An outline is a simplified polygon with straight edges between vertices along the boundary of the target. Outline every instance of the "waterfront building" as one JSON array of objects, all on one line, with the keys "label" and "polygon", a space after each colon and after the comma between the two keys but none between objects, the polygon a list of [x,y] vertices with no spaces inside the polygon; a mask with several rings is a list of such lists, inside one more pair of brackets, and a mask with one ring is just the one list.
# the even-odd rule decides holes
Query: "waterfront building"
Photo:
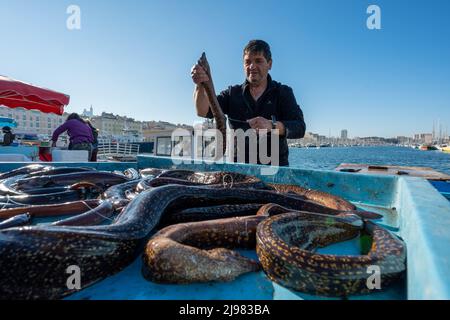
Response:
[{"label": "waterfront building", "polygon": [[41,137],[41,139],[50,139],[53,132],[56,128],[64,122],[68,115],[66,112],[62,116],[51,113],[44,113],[37,110],[30,110],[22,108],[9,108],[4,106],[0,106],[0,117],[8,117],[13,119],[17,122],[17,127],[13,129],[15,133],[37,135]]},{"label": "waterfront building", "polygon": [[431,133],[419,133],[421,134],[416,134],[414,135],[414,139],[415,143],[420,143],[431,144],[433,141],[433,134]]},{"label": "waterfront building", "polygon": [[397,136],[397,137],[398,144],[407,145],[405,144],[410,144],[412,139],[410,137],[402,136]]},{"label": "waterfront building", "polygon": [[93,126],[99,130],[99,139],[105,139],[116,140],[120,142],[141,142],[144,140],[143,133],[143,123],[140,121],[136,121],[135,119],[124,116],[115,115],[111,113],[102,112],[101,116],[94,116],[89,118]]},{"label": "waterfront building", "polygon": [[342,129],[344,130],[341,130],[341,140],[347,140],[348,138],[348,131],[346,129]]}]

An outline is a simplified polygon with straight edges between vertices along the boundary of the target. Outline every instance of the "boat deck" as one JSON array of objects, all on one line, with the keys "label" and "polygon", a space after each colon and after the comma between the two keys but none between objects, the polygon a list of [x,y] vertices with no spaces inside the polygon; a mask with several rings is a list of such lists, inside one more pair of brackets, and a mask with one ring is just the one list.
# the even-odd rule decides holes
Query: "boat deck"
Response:
[{"label": "boat deck", "polygon": [[335,170],[340,172],[361,173],[365,174],[388,175],[397,175],[423,178],[428,180],[439,181],[445,181],[450,180],[450,175],[445,174],[437,171],[431,168],[425,167],[396,166],[390,165],[377,165],[363,164],[345,163],[341,163]]},{"label": "boat deck", "polygon": [[[138,169],[151,167],[172,169],[181,168],[202,171],[234,171],[257,176],[266,182],[295,184],[331,193],[349,200],[360,208],[369,209],[383,214],[384,218],[378,222],[403,239],[407,248],[407,275],[405,281],[399,283],[382,291],[375,291],[368,295],[348,297],[351,299],[450,299],[450,274],[448,273],[450,262],[450,203],[425,179],[403,175],[387,175],[357,174],[327,170],[305,170],[285,167],[277,168],[276,172],[265,171],[268,167],[244,164],[200,162],[195,162],[190,159],[175,161],[168,157],[138,156],[137,162],[127,163],[52,163],[58,166],[90,166],[102,170],[123,170],[130,167]],[[263,272],[253,273],[242,276],[232,282],[183,285],[163,285],[147,282],[141,275],[141,259],[139,259],[116,275],[111,276],[96,284],[72,295],[66,299],[241,299],[324,299],[324,297],[313,296],[286,289],[269,280]],[[318,252],[337,254],[360,254],[360,244],[358,238],[323,248]],[[25,165],[24,163],[0,163],[0,171],[7,171]],[[240,251],[247,255],[255,257],[255,251]]]},{"label": "boat deck", "polygon": [[423,178],[428,180],[432,186],[436,188],[444,197],[450,200],[450,175],[439,172],[431,168],[425,167],[394,166],[386,165],[374,165],[362,164],[342,163],[334,170],[341,172],[355,173],[377,175],[406,176]]}]

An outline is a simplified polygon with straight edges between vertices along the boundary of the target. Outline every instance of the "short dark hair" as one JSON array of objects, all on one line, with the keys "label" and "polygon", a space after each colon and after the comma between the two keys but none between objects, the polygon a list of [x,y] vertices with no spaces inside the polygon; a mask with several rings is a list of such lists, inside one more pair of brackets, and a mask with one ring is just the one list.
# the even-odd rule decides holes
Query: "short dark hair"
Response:
[{"label": "short dark hair", "polygon": [[244,54],[249,53],[254,53],[252,54],[258,53],[262,53],[268,62],[272,59],[271,51],[270,47],[268,43],[262,40],[251,40],[245,47],[243,52]]},{"label": "short dark hair", "polygon": [[67,117],[66,121],[72,120],[74,119],[82,122],[85,123],[85,121],[76,113],[72,113]]}]

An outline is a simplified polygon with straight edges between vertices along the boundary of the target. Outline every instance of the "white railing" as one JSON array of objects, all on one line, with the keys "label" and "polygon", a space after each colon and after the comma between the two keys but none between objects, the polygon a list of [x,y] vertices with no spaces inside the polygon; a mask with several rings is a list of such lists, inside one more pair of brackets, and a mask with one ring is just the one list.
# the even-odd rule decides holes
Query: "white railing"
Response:
[{"label": "white railing", "polygon": [[97,156],[98,160],[106,160],[131,161],[135,160],[139,152],[139,144],[127,143],[107,142],[99,143]]}]

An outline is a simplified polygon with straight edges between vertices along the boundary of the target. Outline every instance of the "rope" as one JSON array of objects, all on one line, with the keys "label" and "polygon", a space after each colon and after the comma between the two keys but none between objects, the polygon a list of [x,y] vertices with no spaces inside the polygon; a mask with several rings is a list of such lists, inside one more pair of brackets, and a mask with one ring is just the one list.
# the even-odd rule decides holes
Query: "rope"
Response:
[{"label": "rope", "polygon": [[[94,213],[103,218],[107,220],[113,221],[115,220],[109,217],[107,217],[103,215],[99,212],[95,210],[97,208],[93,208],[88,205],[85,201],[82,201],[82,202],[89,210],[90,211],[94,210]],[[101,205],[100,203],[99,207]]]},{"label": "rope", "polygon": [[244,123],[248,124],[249,123],[245,120],[246,121],[240,120],[239,120],[228,117],[228,120],[231,121],[235,122]]},{"label": "rope", "polygon": [[6,195],[6,199],[7,199],[6,203],[3,203],[3,205],[1,209],[3,209],[10,203],[20,206],[26,206],[26,204],[23,204],[15,201],[10,198],[10,195]]}]

